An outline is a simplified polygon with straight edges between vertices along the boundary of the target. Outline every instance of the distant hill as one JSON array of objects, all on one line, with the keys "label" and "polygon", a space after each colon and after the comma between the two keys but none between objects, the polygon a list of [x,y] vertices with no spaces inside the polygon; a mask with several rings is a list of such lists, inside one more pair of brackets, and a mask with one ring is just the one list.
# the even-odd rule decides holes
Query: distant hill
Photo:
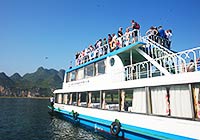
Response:
[{"label": "distant hill", "polygon": [[53,90],[57,88],[61,88],[62,87],[62,83],[64,78],[65,70],[59,70],[59,71],[52,69],[44,69],[43,67],[39,67],[36,72],[32,73],[28,73],[23,76],[23,77],[19,75],[21,74],[16,73],[9,77],[4,73],[0,73],[0,96],[49,96],[51,95]]},{"label": "distant hill", "polygon": [[0,72],[0,85],[6,88],[10,88],[14,86],[15,85],[14,81],[11,80],[6,74],[2,72],[1,74]]}]

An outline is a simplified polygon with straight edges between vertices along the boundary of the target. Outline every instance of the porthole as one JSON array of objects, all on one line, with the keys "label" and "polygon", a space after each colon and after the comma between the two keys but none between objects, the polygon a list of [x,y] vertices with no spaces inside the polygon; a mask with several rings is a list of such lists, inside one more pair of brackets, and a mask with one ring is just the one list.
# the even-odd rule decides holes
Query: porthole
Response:
[{"label": "porthole", "polygon": [[112,58],[110,60],[110,64],[112,67],[115,63],[115,60],[116,59]]}]

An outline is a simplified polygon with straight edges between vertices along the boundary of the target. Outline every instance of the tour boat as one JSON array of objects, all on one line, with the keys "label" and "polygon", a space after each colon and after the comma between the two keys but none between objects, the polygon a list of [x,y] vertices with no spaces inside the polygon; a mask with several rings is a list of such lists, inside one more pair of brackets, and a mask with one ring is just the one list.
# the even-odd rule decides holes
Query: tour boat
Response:
[{"label": "tour boat", "polygon": [[166,40],[161,39],[159,43],[157,39],[153,39],[148,36],[142,36],[137,29],[138,33],[137,38],[131,36],[127,41],[125,37],[117,38],[121,42],[121,47],[115,50],[110,51],[108,43],[87,54],[83,57],[77,58],[76,66],[67,69],[64,78],[62,89],[58,89],[54,91],[54,105],[48,107],[52,112],[75,124],[79,124],[96,132],[120,139],[200,139],[200,51],[200,47],[190,49],[179,52],[175,52],[169,49],[165,46]]}]

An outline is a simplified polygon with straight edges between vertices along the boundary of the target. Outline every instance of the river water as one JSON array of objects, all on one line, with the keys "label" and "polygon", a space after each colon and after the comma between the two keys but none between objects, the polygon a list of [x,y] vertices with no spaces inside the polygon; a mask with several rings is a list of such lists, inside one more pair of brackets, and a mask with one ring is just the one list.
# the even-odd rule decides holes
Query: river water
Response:
[{"label": "river water", "polygon": [[63,140],[61,139],[68,140],[100,140],[105,139],[105,138],[95,133],[78,126],[76,126],[71,123],[56,117],[48,114],[48,110],[47,106],[49,105],[49,101],[46,99],[40,99],[20,98],[0,98],[0,140]]}]

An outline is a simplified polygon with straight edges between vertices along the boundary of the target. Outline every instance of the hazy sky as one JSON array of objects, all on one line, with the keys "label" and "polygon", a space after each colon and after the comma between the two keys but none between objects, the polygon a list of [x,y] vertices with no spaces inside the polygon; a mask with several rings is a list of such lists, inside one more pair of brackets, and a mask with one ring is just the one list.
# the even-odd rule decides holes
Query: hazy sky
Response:
[{"label": "hazy sky", "polygon": [[4,72],[9,76],[17,72],[23,76],[26,73],[31,73],[37,70],[38,67],[42,66],[49,69],[53,68],[57,70],[69,68],[70,61],[74,61],[76,52],[82,50],[90,44],[94,44],[99,38],[107,37],[107,33],[117,33],[118,28],[121,26],[124,32],[127,26],[130,26],[130,21],[133,19],[141,25],[141,32],[143,36],[151,25],[157,26],[162,25],[166,29],[172,29],[173,35],[172,49],[178,51],[200,46],[200,0],[0,0],[0,72]]}]

